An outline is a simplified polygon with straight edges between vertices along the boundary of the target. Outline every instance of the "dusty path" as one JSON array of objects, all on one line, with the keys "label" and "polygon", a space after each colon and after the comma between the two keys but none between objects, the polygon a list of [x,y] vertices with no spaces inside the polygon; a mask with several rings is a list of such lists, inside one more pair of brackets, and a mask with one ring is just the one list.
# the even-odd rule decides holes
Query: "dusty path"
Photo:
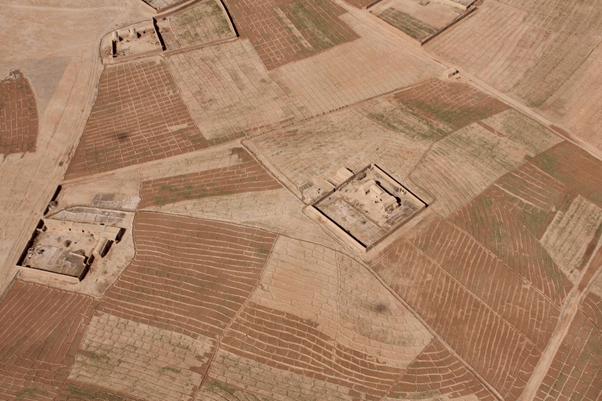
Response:
[{"label": "dusty path", "polygon": [[547,346],[541,356],[532,375],[525,388],[520,400],[525,401],[533,400],[555,357],[563,341],[566,336],[584,298],[586,296],[591,285],[602,271],[602,240],[599,240],[596,250],[573,288],[569,293],[563,305],[557,326]]},{"label": "dusty path", "polygon": [[[120,4],[119,9],[110,8],[84,7],[73,13],[71,9],[61,10],[57,1],[47,1],[54,6],[37,9],[22,9],[16,1],[1,7],[0,24],[9,27],[0,34],[0,40],[8,46],[0,57],[0,65],[10,63],[10,68],[22,68],[25,75],[36,73],[43,78],[44,61],[48,59],[65,59],[65,66],[44,110],[40,110],[37,149],[34,153],[0,155],[0,228],[0,294],[4,291],[17,271],[16,262],[42,214],[48,201],[63,178],[71,150],[76,145],[92,106],[95,90],[102,68],[98,57],[98,44],[101,38],[117,24],[141,20],[147,17],[146,9],[140,7],[137,0],[129,0]],[[82,33],[76,38],[65,34],[65,22]],[[39,88],[34,80],[32,86],[37,98]],[[30,62],[39,59],[39,64]]]}]

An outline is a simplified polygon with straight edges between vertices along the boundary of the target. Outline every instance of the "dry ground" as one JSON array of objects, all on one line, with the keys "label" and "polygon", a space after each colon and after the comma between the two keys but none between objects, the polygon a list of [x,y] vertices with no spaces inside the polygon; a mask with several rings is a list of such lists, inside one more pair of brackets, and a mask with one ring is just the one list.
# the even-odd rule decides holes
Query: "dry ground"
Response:
[{"label": "dry ground", "polygon": [[[101,66],[98,51],[99,40],[113,28],[150,18],[151,10],[139,1],[9,0],[1,5],[0,22],[27,28],[1,34],[7,45],[0,67],[21,70],[24,80],[0,84],[0,103],[9,102],[11,113],[0,114],[0,139],[31,136],[36,121],[36,147],[11,147],[0,158],[0,399],[6,400],[117,401],[435,400],[600,399],[602,395],[602,161],[465,78],[441,79],[444,68],[402,33],[369,13],[334,0],[225,1],[241,37],[235,41]],[[545,112],[572,107],[563,100],[582,98],[596,67],[584,50],[598,17],[590,0],[577,3],[487,0],[475,15],[429,44],[427,49],[472,69],[482,79]],[[309,196],[326,187],[342,167],[357,171],[373,162],[430,205],[426,210],[369,254],[359,253],[305,214]],[[127,235],[79,284],[14,265],[58,184],[63,185],[52,213],[70,219],[110,216],[102,223],[127,225]],[[177,27],[181,35],[201,33],[195,24]],[[555,60],[564,49],[574,52],[572,59]],[[488,39],[492,49],[475,54]],[[501,39],[505,22],[510,38]],[[510,86],[496,71],[514,80]],[[111,213],[127,210],[127,218]]]},{"label": "dry ground", "polygon": [[502,92],[507,93],[539,111],[578,138],[601,150],[602,144],[599,134],[600,107],[601,95],[600,43],[602,39],[599,34],[602,23],[602,10],[598,1],[592,0],[569,2],[558,0],[542,1],[486,0],[473,16],[426,45],[427,49],[465,69]]}]

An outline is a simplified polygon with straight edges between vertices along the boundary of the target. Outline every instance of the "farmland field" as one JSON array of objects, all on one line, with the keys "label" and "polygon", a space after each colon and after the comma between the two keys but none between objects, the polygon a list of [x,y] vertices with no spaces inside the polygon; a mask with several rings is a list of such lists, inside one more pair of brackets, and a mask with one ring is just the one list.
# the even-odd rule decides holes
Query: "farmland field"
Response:
[{"label": "farmland field", "polygon": [[[1,5],[0,122],[0,401],[504,401],[601,400],[602,396],[602,143],[600,139],[602,8],[597,0],[386,0],[376,3],[365,0],[4,0]],[[155,50],[116,56],[112,50],[148,46]]]}]

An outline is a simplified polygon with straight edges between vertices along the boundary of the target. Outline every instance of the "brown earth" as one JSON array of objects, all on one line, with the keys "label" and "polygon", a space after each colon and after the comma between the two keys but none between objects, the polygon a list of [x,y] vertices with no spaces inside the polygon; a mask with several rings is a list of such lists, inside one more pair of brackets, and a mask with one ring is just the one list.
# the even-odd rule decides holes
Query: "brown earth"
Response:
[{"label": "brown earth", "polygon": [[408,368],[396,385],[390,390],[385,399],[390,400],[403,398],[410,399],[416,399],[446,396],[452,399],[464,397],[475,396],[480,400],[496,400],[495,396],[489,392],[475,376],[470,372],[437,340],[433,341],[415,360]]},{"label": "brown earth", "polygon": [[108,390],[105,388],[76,382],[68,380],[56,399],[58,401],[88,401],[92,399],[100,401],[140,401],[140,399],[127,395]]},{"label": "brown earth", "polygon": [[408,89],[395,94],[396,100],[406,105],[425,117],[448,124],[458,129],[503,111],[509,106],[465,83],[446,82],[436,79],[432,79]]},{"label": "brown earth", "polygon": [[[571,285],[559,268],[537,240],[536,236],[526,226],[521,209],[515,209],[511,204],[512,198],[508,197],[506,193],[494,187],[494,189],[485,192],[450,217],[451,221],[486,247],[517,274],[530,283],[557,306],[561,305]],[[507,238],[516,238],[508,242]],[[532,223],[529,218],[526,223]],[[534,226],[533,231],[539,228]]]},{"label": "brown earth", "polygon": [[583,301],[582,308],[583,313],[594,322],[597,327],[602,330],[602,298],[596,294],[589,292]]},{"label": "brown earth", "polygon": [[174,81],[170,74],[164,61],[157,59],[105,67],[99,85],[99,93],[79,144],[66,175],[67,179],[98,173],[171,156],[204,148],[208,146],[207,142],[196,127],[179,95]]},{"label": "brown earth", "polygon": [[152,205],[161,206],[168,203],[174,203],[185,200],[204,198],[210,196],[235,194],[249,192],[274,190],[282,187],[248,152],[241,148],[235,148],[230,151],[239,158],[240,164],[234,166],[178,176],[143,182],[140,192],[142,199],[139,207],[144,208]]},{"label": "brown earth", "polygon": [[373,2],[375,0],[345,0],[347,3],[357,8],[364,8]]},{"label": "brown earth", "polygon": [[600,384],[602,380],[602,331],[593,325],[591,321],[579,312],[571,325],[568,333],[563,342],[534,399],[538,400],[553,399],[571,399],[596,400],[602,398],[602,388]]},{"label": "brown earth", "polygon": [[[137,254],[131,264],[105,296],[98,310],[123,318],[194,337],[201,335],[216,339],[234,316],[256,284],[276,236],[270,233],[229,224],[147,212],[140,212],[135,219],[134,238]],[[229,257],[223,258],[227,249]]]},{"label": "brown earth", "polygon": [[592,0],[577,2],[568,2],[557,0],[543,2],[508,0],[489,0],[484,2],[477,12],[461,24],[455,26],[426,45],[427,50],[461,67],[501,91],[537,110],[557,124],[568,128],[575,136],[601,150],[598,125],[600,97],[598,88],[600,81],[600,29],[602,25],[602,15],[599,2]]},{"label": "brown earth", "polygon": [[69,293],[44,286],[15,281],[2,300],[0,307],[0,386],[0,397],[9,401],[35,398],[54,399],[65,381],[74,362],[78,348],[90,318],[90,313],[96,302],[90,297]]},{"label": "brown earth", "polygon": [[[389,248],[386,254],[373,267],[376,273],[419,313],[427,323],[437,331],[446,342],[504,397],[513,398],[520,394],[541,353],[535,344],[511,324],[442,267],[418,249],[407,242],[400,240]],[[406,267],[400,270],[399,266]]]},{"label": "brown earth", "polygon": [[266,68],[270,70],[291,62],[305,58],[316,53],[357,38],[357,34],[338,18],[346,10],[327,0],[313,0],[305,2],[288,0],[229,0],[225,3],[241,36],[250,40]]},{"label": "brown earth", "polygon": [[318,380],[330,382],[350,388],[351,392],[368,393],[371,399],[379,399],[391,386],[403,371],[371,361],[368,355],[340,344],[318,330],[316,324],[291,314],[249,303],[236,320],[221,344],[223,350],[279,369],[309,376]]},{"label": "brown earth", "polygon": [[[435,61],[397,30],[368,12],[336,0],[255,2],[234,0],[225,2],[242,37],[234,41],[101,67],[97,44],[111,29],[149,19],[151,11],[139,1],[5,0],[0,18],[6,25],[2,68],[23,70],[39,115],[36,152],[0,155],[0,253],[3,257],[0,289],[13,284],[0,298],[0,398],[78,401],[277,400],[524,399],[600,399],[600,291],[597,280],[600,261],[602,163],[529,110],[527,106],[569,122],[568,128],[592,125],[599,96],[587,96],[598,81],[596,29],[600,19],[593,2],[486,0],[475,14],[425,46],[448,60]],[[59,182],[64,186],[55,209],[90,206],[97,195],[142,196],[141,210],[135,212],[133,232],[77,286],[14,265]],[[304,214],[304,195],[345,167],[356,170],[374,162],[428,202],[429,207],[371,254],[358,254]],[[451,61],[475,69],[473,73],[513,99],[464,76],[436,79]],[[31,126],[32,119],[19,119],[19,129]]]},{"label": "brown earth", "polygon": [[602,208],[602,189],[600,186],[600,177],[602,177],[602,162],[577,146],[568,142],[563,142],[558,145],[539,155],[533,160],[533,164],[538,167],[551,176],[564,183],[566,186],[580,194]]},{"label": "brown earth", "polygon": [[34,94],[28,81],[19,70],[12,72],[12,75],[0,82],[0,131],[0,154],[18,153],[25,152],[34,152],[36,149],[36,143],[38,132],[38,112]]}]

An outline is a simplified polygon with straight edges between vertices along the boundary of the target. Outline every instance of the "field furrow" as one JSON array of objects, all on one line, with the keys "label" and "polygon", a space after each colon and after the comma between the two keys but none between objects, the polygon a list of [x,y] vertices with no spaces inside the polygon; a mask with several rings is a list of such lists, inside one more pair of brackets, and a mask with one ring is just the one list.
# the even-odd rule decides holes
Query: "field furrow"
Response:
[{"label": "field furrow", "polygon": [[143,212],[135,218],[134,239],[137,251],[136,256],[117,282],[106,294],[100,306],[101,311],[140,323],[174,331],[195,338],[200,335],[216,339],[239,309],[255,286],[275,240],[276,236],[261,230],[240,227],[232,224],[206,221],[185,217]]},{"label": "field furrow", "polygon": [[266,191],[280,189],[281,185],[246,151],[241,148],[233,148],[230,153],[239,159],[239,164],[228,167],[158,179],[143,182],[140,192],[142,200],[140,204],[141,208],[157,206],[189,200],[215,196],[220,196],[250,192]]},{"label": "field furrow", "polygon": [[15,281],[0,303],[0,398],[8,400],[35,399],[54,399],[59,392],[74,362],[77,351],[91,316],[92,310],[96,303],[92,298],[39,285]]},{"label": "field furrow", "polygon": [[568,334],[564,339],[537,393],[535,400],[563,399],[598,400],[602,397],[602,332],[596,327],[582,313],[578,313],[570,327]]},{"label": "field furrow", "polygon": [[504,397],[514,398],[520,394],[540,355],[536,345],[470,292],[436,263],[412,245],[403,241],[397,241],[390,249],[373,267],[383,280],[413,307],[442,337],[449,345]]},{"label": "field furrow", "polygon": [[385,398],[386,401],[391,401],[401,399],[438,399],[435,397],[449,397],[449,399],[465,399],[492,400],[496,399],[470,371],[455,357],[436,339],[424,350],[408,368],[401,379],[391,390]]},{"label": "field furrow", "polygon": [[100,80],[97,98],[72,161],[66,174],[66,178],[74,178],[112,170],[206,148],[209,145],[196,126],[179,94],[178,89],[163,59],[147,59],[147,60],[105,67]]},{"label": "field furrow", "polygon": [[436,201],[432,206],[440,215],[447,216],[460,208],[484,190],[500,177],[519,166],[523,162],[525,154],[519,146],[505,137],[500,137],[477,124],[471,124],[449,135],[434,145],[416,167],[409,177],[417,185],[433,195]]},{"label": "field furrow", "polygon": [[468,233],[494,254],[518,275],[522,277],[552,301],[559,307],[572,285],[565,275],[539,242],[536,237],[517,216],[518,212],[515,207],[505,201],[506,195],[494,187],[472,201],[450,218],[453,223]]},{"label": "field furrow", "polygon": [[[475,296],[487,305],[516,329],[529,338],[540,350],[544,349],[558,320],[559,310],[531,284],[526,283],[522,277],[497,258],[473,238],[445,220],[436,219],[422,233],[409,240]],[[452,217],[452,221],[459,219],[469,222],[472,226],[490,228],[486,219],[486,214],[474,207],[471,209],[463,208]]]}]

